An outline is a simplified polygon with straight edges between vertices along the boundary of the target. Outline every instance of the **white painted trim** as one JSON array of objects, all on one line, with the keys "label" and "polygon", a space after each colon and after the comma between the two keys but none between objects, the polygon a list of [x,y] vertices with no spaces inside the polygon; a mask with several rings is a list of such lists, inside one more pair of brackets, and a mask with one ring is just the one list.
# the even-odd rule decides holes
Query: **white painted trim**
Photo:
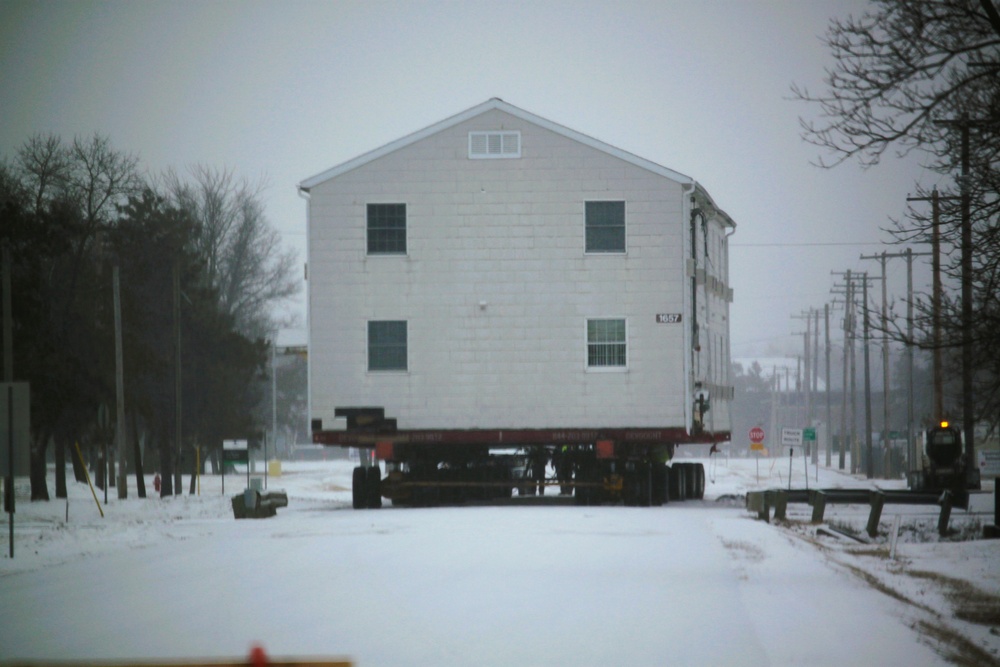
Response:
[{"label": "white painted trim", "polygon": [[[366,201],[363,206],[363,225],[365,232],[365,259],[374,258],[404,258],[409,256],[410,246],[410,207],[408,201],[379,201]],[[397,204],[403,205],[405,210],[405,215],[404,242],[406,247],[406,251],[401,253],[397,252],[389,252],[371,253],[368,249],[368,205],[395,205]]]},{"label": "white painted trim", "polygon": [[[410,367],[410,349],[409,320],[365,319],[365,342],[366,354],[365,375],[372,375],[399,374],[405,375],[409,373]],[[396,368],[390,369],[372,369],[370,356],[371,348],[370,324],[374,322],[404,322],[406,334],[406,367],[401,369]]]},{"label": "white painted trim", "polygon": [[[468,135],[468,155],[469,159],[477,160],[484,159],[517,159],[521,158],[521,131],[495,130],[487,130],[485,131],[470,131]],[[487,152],[483,153],[473,153],[473,138],[482,136],[486,138],[487,144]],[[498,153],[490,153],[488,146],[490,135],[498,135],[501,139],[501,151]],[[503,146],[504,138],[508,136],[516,136],[517,150],[514,152],[503,152]]]},{"label": "white painted trim", "polygon": [[[623,315],[602,315],[600,316],[585,317],[583,330],[584,344],[584,354],[583,363],[585,372],[590,373],[628,373],[631,355],[630,352],[629,319]],[[588,337],[589,329],[589,320],[623,320],[625,324],[625,366],[589,366],[589,346],[590,342]]]},{"label": "white painted trim", "polygon": [[[629,245],[628,201],[623,198],[609,198],[607,199],[587,199],[583,200],[582,204],[584,255],[589,257],[591,256],[595,257],[606,256],[612,257],[617,256],[627,256]],[[625,230],[624,249],[620,251],[588,251],[586,245],[586,204],[591,202],[622,202],[624,205],[624,222]]]}]

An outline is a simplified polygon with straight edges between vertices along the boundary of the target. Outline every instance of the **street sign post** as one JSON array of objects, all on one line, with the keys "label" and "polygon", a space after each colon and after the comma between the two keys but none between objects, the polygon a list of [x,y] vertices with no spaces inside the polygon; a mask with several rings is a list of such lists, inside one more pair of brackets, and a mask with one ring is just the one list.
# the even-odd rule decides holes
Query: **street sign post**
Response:
[{"label": "street sign post", "polygon": [[224,440],[222,454],[222,492],[224,496],[224,484],[226,463],[231,462],[235,463],[240,462],[247,464],[247,489],[250,485],[250,473],[248,443],[247,440]]},{"label": "street sign post", "polygon": [[4,481],[4,507],[9,516],[9,550],[10,558],[14,558],[14,525],[15,497],[14,480],[15,476],[27,476],[30,472],[30,443],[30,391],[28,383],[8,383],[0,383],[0,474]]},{"label": "street sign post", "polygon": [[765,430],[759,426],[755,426],[750,429],[748,433],[751,443],[751,450],[758,452],[758,456],[756,457],[757,479],[759,484],[759,452],[764,450]]},{"label": "street sign post", "polygon": [[[814,428],[782,428],[781,440],[782,446],[789,448],[789,488],[791,488],[792,462],[795,447],[801,447],[805,441],[815,441],[816,437],[816,432]],[[805,476],[807,489],[808,487],[808,458],[804,453],[804,464],[806,468]]]},{"label": "street sign post", "polygon": [[817,465],[817,482],[818,480],[818,472],[817,433],[816,428],[812,427],[803,428],[803,440],[806,447],[804,453],[804,461],[806,480],[808,485],[808,460],[811,455]]},{"label": "street sign post", "polygon": [[781,443],[783,447],[789,447],[802,446],[803,443],[804,429],[798,428],[782,428],[781,433]]}]

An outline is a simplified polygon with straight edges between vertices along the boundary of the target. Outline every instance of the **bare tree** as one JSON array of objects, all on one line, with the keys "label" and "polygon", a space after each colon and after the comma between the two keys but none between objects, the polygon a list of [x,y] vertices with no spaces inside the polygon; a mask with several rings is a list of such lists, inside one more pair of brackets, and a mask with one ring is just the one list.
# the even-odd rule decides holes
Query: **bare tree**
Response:
[{"label": "bare tree", "polygon": [[23,253],[20,277],[27,297],[33,298],[33,314],[22,313],[22,324],[33,326],[27,345],[35,401],[33,405],[32,498],[48,498],[45,470],[46,452],[51,434],[56,440],[56,495],[65,497],[64,461],[66,444],[74,433],[81,433],[95,414],[106,375],[100,365],[100,341],[93,325],[104,292],[98,269],[103,251],[99,235],[116,224],[118,206],[141,186],[137,157],[112,148],[109,138],[96,134],[87,139],[76,138],[67,146],[55,135],[37,135],[27,140],[17,152],[14,164],[6,170],[4,190],[10,206],[10,221],[18,223],[17,238]]},{"label": "bare tree", "polygon": [[42,211],[44,206],[64,185],[68,175],[69,163],[67,152],[58,135],[34,135],[18,150],[18,167],[23,176],[22,185],[33,194],[34,213],[38,216]]},{"label": "bare tree", "polygon": [[795,97],[820,107],[819,120],[801,119],[804,139],[828,151],[832,158],[820,158],[820,165],[830,166],[855,157],[864,165],[877,164],[886,150],[894,146],[902,155],[916,148],[938,154],[947,148],[949,130],[935,121],[964,112],[975,113],[974,106],[995,104],[1000,60],[1000,35],[985,8],[993,8],[989,0],[874,0],[871,9],[858,18],[831,19],[825,39],[836,64],[825,72],[826,91],[816,96],[797,84],[792,87]]},{"label": "bare tree", "polygon": [[[888,230],[898,241],[928,242],[936,228],[947,256],[942,267],[947,285],[964,284],[965,302],[952,291],[942,297],[942,334],[937,343],[931,333],[932,313],[929,297],[921,299],[918,344],[954,348],[968,344],[972,358],[963,361],[964,367],[975,367],[975,419],[995,423],[1000,409],[1000,361],[995,353],[1000,329],[1000,195],[1000,13],[994,0],[874,0],[863,16],[830,21],[825,40],[835,62],[826,72],[825,89],[818,95],[793,84],[793,95],[819,109],[818,118],[800,120],[804,138],[825,151],[817,163],[828,168],[854,158],[865,166],[878,163],[892,147],[901,156],[916,150],[924,155],[930,168],[955,178],[952,186],[940,192],[937,225],[928,205],[911,206],[905,221],[894,221]],[[972,239],[961,239],[961,220]],[[959,247],[975,248],[963,258]],[[932,195],[917,188],[923,197]]]},{"label": "bare tree", "polygon": [[230,171],[198,165],[190,169],[190,181],[183,180],[175,171],[168,171],[163,178],[167,197],[177,206],[190,212],[199,223],[197,246],[207,265],[206,277],[210,287],[217,291],[223,310],[234,318],[237,330],[251,340],[268,337],[278,326],[271,313],[271,307],[296,293],[299,288],[292,277],[296,256],[293,250],[282,250],[280,236],[270,225],[265,215],[262,200],[265,182],[239,179]]}]

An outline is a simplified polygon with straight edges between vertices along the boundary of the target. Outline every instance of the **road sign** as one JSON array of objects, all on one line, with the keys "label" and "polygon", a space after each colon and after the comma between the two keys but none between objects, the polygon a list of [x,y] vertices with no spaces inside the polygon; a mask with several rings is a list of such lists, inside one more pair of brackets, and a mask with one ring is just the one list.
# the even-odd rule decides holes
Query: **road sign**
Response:
[{"label": "road sign", "polygon": [[247,463],[249,459],[248,444],[247,440],[223,440],[222,460],[226,462],[238,462]]},{"label": "road sign", "polygon": [[756,426],[749,429],[749,437],[752,444],[758,444],[763,443],[765,437],[765,433],[764,429],[758,426]]},{"label": "road sign", "polygon": [[1000,477],[1000,451],[994,450],[980,450],[978,453],[980,473],[982,478],[995,477]]},{"label": "road sign", "polygon": [[805,428],[802,430],[803,436],[803,440],[808,442],[809,441],[816,442],[816,428]]},{"label": "road sign", "polygon": [[781,444],[784,446],[801,446],[803,443],[803,429],[797,428],[782,428],[781,439]]},{"label": "road sign", "polygon": [[[30,394],[29,383],[0,383],[0,476],[27,476],[30,472]],[[13,412],[8,411],[12,406]],[[13,434],[13,441],[9,440]]]},{"label": "road sign", "polygon": [[243,450],[235,449],[222,449],[222,460],[225,462],[242,463],[246,463],[249,461],[248,450],[244,449]]},{"label": "road sign", "polygon": [[750,447],[751,451],[764,451],[765,449],[763,443],[751,443]]}]

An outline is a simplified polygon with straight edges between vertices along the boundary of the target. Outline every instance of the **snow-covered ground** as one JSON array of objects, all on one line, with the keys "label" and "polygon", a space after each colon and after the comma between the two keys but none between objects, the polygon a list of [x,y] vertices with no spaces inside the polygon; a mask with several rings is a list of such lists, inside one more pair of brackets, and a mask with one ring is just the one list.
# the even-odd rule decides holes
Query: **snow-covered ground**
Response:
[{"label": "snow-covered ground", "polygon": [[[1000,541],[958,540],[993,522],[993,491],[975,497],[972,511],[953,510],[951,538],[937,538],[937,508],[885,506],[878,538],[867,543],[817,534],[806,506],[791,505],[787,524],[765,524],[743,507],[746,491],[788,485],[789,459],[721,459],[703,460],[709,477],[705,500],[650,508],[551,506],[500,506],[362,511],[350,510],[350,462],[283,462],[281,476],[268,479],[269,488],[287,490],[291,503],[271,519],[234,521],[229,498],[245,486],[246,477],[229,474],[223,496],[219,477],[202,477],[200,495],[139,499],[116,500],[113,488],[102,519],[88,486],[70,482],[69,500],[29,503],[27,481],[18,481],[14,559],[9,558],[5,527],[0,545],[0,662],[97,659],[242,658],[258,643],[273,657],[349,657],[357,665],[837,665],[1000,665]],[[825,525],[863,536],[868,514],[867,506],[829,506]],[[871,483],[833,470],[809,468],[810,487],[868,487]],[[898,515],[901,527],[895,558],[889,558],[889,536]],[[792,485],[805,486],[802,461],[792,463]]]}]

